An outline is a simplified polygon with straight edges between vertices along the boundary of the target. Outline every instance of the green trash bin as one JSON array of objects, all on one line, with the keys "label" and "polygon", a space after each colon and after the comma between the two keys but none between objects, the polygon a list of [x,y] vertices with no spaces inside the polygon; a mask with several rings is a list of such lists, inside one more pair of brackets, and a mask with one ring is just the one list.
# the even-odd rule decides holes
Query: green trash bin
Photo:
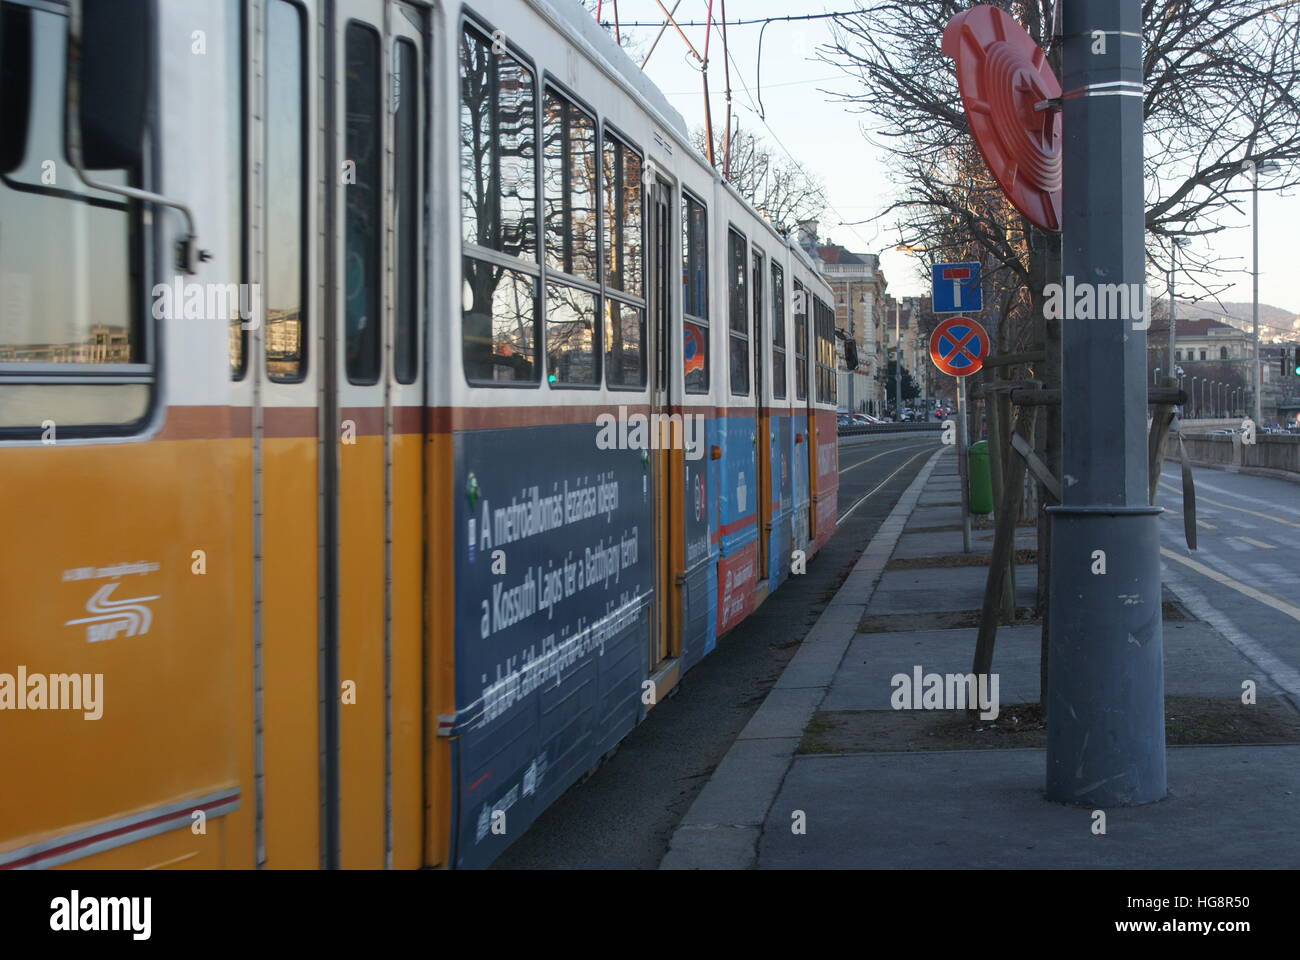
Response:
[{"label": "green trash bin", "polygon": [[969,507],[971,514],[986,515],[993,513],[993,505],[988,447],[987,441],[981,440],[970,445],[968,453]]}]

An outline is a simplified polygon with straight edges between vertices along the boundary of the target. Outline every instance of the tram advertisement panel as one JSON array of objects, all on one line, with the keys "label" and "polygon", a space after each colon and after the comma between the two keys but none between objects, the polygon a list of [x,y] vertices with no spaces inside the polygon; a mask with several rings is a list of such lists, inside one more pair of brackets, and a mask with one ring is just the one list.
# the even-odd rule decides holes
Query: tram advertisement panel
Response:
[{"label": "tram advertisement panel", "polygon": [[648,466],[639,450],[598,450],[592,424],[462,432],[456,436],[456,698],[457,865],[485,865],[521,833],[549,803],[635,725],[642,713],[641,683],[646,674],[654,555]]}]

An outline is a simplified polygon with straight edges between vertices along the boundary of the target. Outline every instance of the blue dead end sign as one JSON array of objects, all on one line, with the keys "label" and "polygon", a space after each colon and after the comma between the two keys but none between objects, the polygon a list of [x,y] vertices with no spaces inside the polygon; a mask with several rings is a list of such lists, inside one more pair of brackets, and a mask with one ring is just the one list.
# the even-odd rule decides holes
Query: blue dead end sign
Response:
[{"label": "blue dead end sign", "polygon": [[951,317],[941,322],[932,333],[929,346],[931,359],[939,370],[951,376],[964,377],[978,372],[982,367],[983,359],[988,355],[990,343],[987,331],[976,321],[966,317]]},{"label": "blue dead end sign", "polygon": [[932,269],[932,313],[953,313],[978,312],[982,310],[981,264],[977,262],[933,264]]}]

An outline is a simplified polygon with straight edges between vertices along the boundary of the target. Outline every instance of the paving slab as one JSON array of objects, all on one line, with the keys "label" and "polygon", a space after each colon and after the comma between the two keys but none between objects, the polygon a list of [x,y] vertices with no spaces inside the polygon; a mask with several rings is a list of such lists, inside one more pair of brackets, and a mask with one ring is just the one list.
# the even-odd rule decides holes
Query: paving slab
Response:
[{"label": "paving slab", "polygon": [[[973,567],[929,568],[906,570],[888,570],[884,572],[867,608],[868,614],[976,610],[981,608],[988,569],[984,566]],[[1035,603],[1037,571],[1034,565],[1023,564],[1016,567],[1017,589],[1017,605],[1030,607]]]},{"label": "paving slab", "polygon": [[[1175,747],[1168,750],[1169,797],[1159,803],[1106,810],[1106,834],[1094,836],[1092,810],[1048,802],[1043,796],[1046,763],[1044,750],[1032,749],[912,753],[797,756],[771,808],[758,850],[759,868],[876,869],[959,868],[1108,869],[1294,869],[1300,866],[1300,830],[1286,828],[1300,822],[1300,746]],[[806,815],[806,834],[794,835],[790,826],[794,809]]]},{"label": "paving slab", "polygon": [[940,507],[936,506],[914,508],[906,524],[905,529],[923,528],[961,524],[962,516],[960,506]]},{"label": "paving slab", "polygon": [[919,498],[918,505],[922,507],[933,506],[961,506],[960,491],[955,492],[930,488]]},{"label": "paving slab", "polygon": [[[961,629],[857,634],[849,644],[820,710],[891,710],[892,677],[900,673],[911,675],[917,665],[926,673],[963,674],[970,672],[978,632],[974,627]],[[1275,696],[1283,692],[1218,635],[1210,625],[1199,621],[1168,621],[1164,622],[1165,690],[1167,696],[1240,697],[1244,680],[1253,680],[1258,697]],[[999,677],[998,701],[1003,704],[1039,701],[1041,631],[1039,625],[999,627],[994,648],[993,670]]]},{"label": "paving slab", "polygon": [[[963,553],[963,539],[961,530],[946,530],[906,533],[901,537],[893,555],[896,558],[915,558],[956,555]],[[993,539],[992,531],[972,531],[972,553],[991,554]],[[1037,542],[1037,534],[1034,528],[1017,528],[1015,542],[1017,549],[1035,549]]]},{"label": "paving slab", "polygon": [[[949,673],[966,674],[971,669],[977,633],[975,629],[865,634],[856,634],[848,648],[820,710],[891,710],[892,676],[901,673],[911,676],[916,665],[925,673]],[[999,679],[998,696],[1000,704],[1038,701],[1041,633],[1038,625],[1000,628],[995,646],[993,668]]]}]

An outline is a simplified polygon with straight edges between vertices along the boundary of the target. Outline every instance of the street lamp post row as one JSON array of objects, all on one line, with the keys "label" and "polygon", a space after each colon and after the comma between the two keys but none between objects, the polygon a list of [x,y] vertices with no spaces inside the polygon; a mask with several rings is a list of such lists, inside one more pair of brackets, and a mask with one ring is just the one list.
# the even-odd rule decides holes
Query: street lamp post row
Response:
[{"label": "street lamp post row", "polygon": [[1260,423],[1262,419],[1259,323],[1259,235],[1258,190],[1260,174],[1271,175],[1281,171],[1280,164],[1270,160],[1257,164],[1252,161],[1243,161],[1242,170],[1252,175],[1252,207],[1253,287],[1252,310],[1253,350],[1250,384],[1253,392],[1253,418],[1255,423]]}]

